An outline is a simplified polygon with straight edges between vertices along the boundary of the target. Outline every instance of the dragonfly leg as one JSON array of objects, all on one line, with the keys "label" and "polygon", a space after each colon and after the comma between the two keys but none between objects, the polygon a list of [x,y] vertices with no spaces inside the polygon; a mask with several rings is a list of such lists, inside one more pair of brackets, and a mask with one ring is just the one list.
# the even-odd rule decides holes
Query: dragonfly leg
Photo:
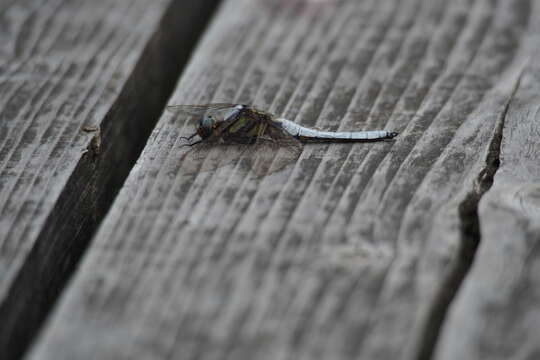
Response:
[{"label": "dragonfly leg", "polygon": [[202,142],[202,140],[198,140],[198,141],[191,143],[181,145],[180,147],[184,147],[187,146],[191,147],[198,144]]},{"label": "dragonfly leg", "polygon": [[188,137],[182,136],[178,138],[180,139],[184,139],[188,141],[192,141],[190,140],[198,134],[196,133],[193,134]]}]

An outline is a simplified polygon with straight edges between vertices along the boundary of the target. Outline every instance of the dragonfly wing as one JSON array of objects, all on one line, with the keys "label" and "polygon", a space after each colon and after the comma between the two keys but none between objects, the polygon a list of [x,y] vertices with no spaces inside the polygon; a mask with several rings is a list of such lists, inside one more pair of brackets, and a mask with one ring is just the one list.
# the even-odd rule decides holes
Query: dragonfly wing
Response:
[{"label": "dragonfly wing", "polygon": [[302,143],[280,127],[272,122],[269,122],[264,135],[263,134],[263,138],[268,138],[273,144],[278,146],[284,149],[292,155],[295,156],[299,156],[303,148]]},{"label": "dragonfly wing", "polygon": [[216,172],[218,169],[229,166],[234,166],[241,158],[246,146],[235,145],[212,142],[204,142],[191,147],[180,155],[181,167],[180,172],[186,175],[193,176],[199,173]]},{"label": "dragonfly wing", "polygon": [[255,175],[260,176],[268,175],[280,171],[290,164],[296,161],[301,153],[303,146],[299,141],[271,122],[269,122],[263,134],[257,139],[256,143],[249,148],[251,163],[250,165]]},{"label": "dragonfly wing", "polygon": [[234,108],[237,104],[225,103],[213,103],[211,104],[189,105],[175,105],[167,106],[166,110],[174,114],[182,114],[195,116],[199,116],[208,113],[212,113],[227,110]]},{"label": "dragonfly wing", "polygon": [[297,160],[302,145],[283,146],[266,138],[262,138],[254,144],[245,144],[225,143],[219,142],[219,139],[211,139],[211,142],[206,142],[198,144],[190,148],[181,155],[182,166],[180,171],[186,175],[196,175],[197,173],[216,172],[220,169],[234,167],[235,171],[245,175],[250,174],[260,177],[278,172]]},{"label": "dragonfly wing", "polygon": [[260,177],[278,172],[284,169],[297,161],[301,151],[295,147],[281,146],[277,146],[275,142],[264,140],[253,147],[256,149],[253,155],[249,157],[251,170],[258,177]]}]

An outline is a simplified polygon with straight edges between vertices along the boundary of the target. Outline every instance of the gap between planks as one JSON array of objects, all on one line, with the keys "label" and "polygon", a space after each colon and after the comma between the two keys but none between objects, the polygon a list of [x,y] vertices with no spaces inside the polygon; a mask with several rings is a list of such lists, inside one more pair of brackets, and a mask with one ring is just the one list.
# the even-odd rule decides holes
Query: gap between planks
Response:
[{"label": "gap between planks", "polygon": [[[83,127],[83,131],[94,134],[87,151],[83,153],[56,202],[29,253],[23,261],[0,306],[0,354],[2,359],[16,359],[21,357],[30,345],[76,267],[93,235],[112,203],[117,193],[142,150],[170,95],[200,35],[217,7],[219,0],[207,0],[191,6],[186,12],[186,5],[180,1],[173,1],[168,5],[150,39],[138,57],[137,63],[112,106],[97,127]],[[136,116],[145,120],[135,123],[129,121]]]}]

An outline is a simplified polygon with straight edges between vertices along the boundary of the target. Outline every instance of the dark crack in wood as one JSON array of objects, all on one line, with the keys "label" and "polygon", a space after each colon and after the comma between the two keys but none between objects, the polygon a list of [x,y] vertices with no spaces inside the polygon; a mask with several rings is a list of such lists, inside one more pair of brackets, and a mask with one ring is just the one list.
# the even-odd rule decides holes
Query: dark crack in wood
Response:
[{"label": "dark crack in wood", "polygon": [[458,209],[461,235],[460,245],[455,262],[447,276],[442,282],[438,293],[435,297],[432,308],[430,309],[427,323],[423,331],[417,360],[428,360],[432,359],[442,327],[449,309],[473,264],[477,250],[481,241],[481,237],[478,208],[480,200],[491,187],[496,173],[499,168],[500,162],[501,146],[505,121],[510,105],[519,87],[525,66],[524,65],[516,80],[511,94],[505,103],[488,149],[485,166],[480,172],[471,191],[460,204]]}]

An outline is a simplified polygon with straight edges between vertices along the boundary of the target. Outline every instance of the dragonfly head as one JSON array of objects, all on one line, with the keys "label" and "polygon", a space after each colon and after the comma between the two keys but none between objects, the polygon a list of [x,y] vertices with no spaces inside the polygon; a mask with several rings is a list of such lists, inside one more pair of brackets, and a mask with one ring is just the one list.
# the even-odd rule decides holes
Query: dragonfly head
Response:
[{"label": "dragonfly head", "polygon": [[204,139],[208,137],[212,134],[212,131],[216,122],[216,121],[212,116],[208,115],[205,115],[199,122],[199,126],[197,130],[197,134],[202,138]]}]

